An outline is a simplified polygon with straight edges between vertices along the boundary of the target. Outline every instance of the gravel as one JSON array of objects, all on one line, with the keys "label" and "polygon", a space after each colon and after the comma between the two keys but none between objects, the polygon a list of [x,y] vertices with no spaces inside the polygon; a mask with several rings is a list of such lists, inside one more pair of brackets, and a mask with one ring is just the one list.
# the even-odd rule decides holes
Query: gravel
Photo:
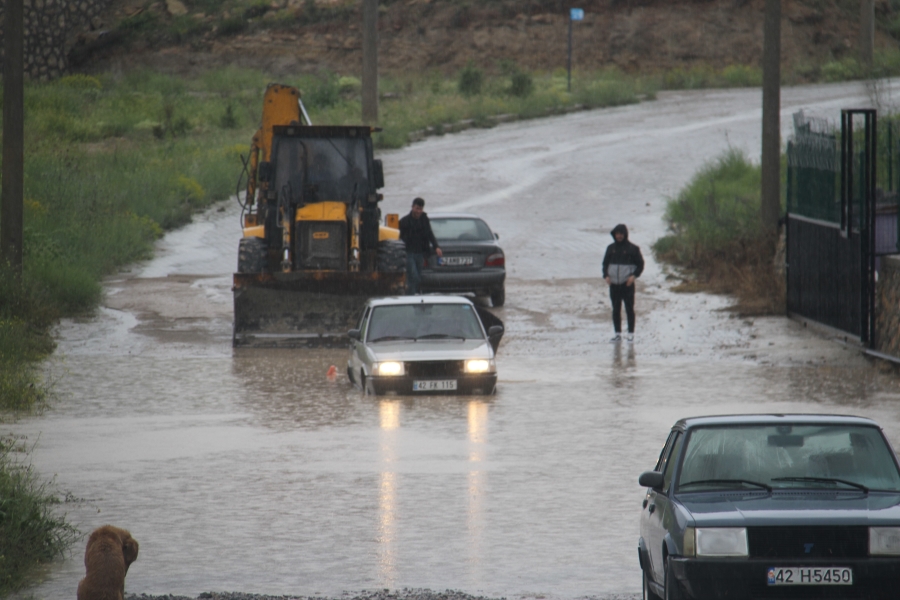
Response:
[{"label": "gravel", "polygon": [[[296,595],[282,595],[278,596],[254,594],[237,592],[205,592],[194,598],[183,596],[167,595],[127,594],[124,600],[508,600],[504,598],[492,598],[484,596],[477,596],[454,590],[434,591],[427,589],[409,589],[405,588],[400,590],[385,590],[353,592],[347,592],[336,598]],[[585,597],[577,600],[636,600],[640,599],[640,594],[616,594],[610,595]],[[553,597],[541,595],[527,596],[527,600],[549,600]]]}]

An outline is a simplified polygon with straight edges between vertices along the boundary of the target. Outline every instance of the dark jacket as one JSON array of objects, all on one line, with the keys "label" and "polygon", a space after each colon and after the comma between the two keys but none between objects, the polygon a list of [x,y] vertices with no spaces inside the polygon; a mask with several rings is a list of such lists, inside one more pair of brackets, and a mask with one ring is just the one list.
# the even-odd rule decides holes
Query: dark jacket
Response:
[{"label": "dark jacket", "polygon": [[639,277],[644,270],[644,261],[639,247],[628,241],[628,234],[627,227],[623,224],[618,224],[610,234],[614,239],[617,232],[624,233],[624,238],[622,242],[615,242],[609,245],[606,251],[603,262],[603,278],[610,277],[612,284],[625,284],[629,276]]},{"label": "dark jacket", "polygon": [[399,224],[400,239],[404,242],[408,253],[425,254],[429,254],[429,244],[434,250],[439,247],[436,239],[433,233],[427,213],[423,212],[419,218],[415,219],[409,214],[400,219]]}]

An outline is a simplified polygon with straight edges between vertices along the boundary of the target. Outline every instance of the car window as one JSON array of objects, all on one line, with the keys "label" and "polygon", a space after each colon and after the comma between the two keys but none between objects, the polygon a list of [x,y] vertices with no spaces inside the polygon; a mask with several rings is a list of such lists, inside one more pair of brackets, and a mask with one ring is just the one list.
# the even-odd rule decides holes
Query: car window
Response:
[{"label": "car window", "polygon": [[436,339],[447,338],[484,339],[484,333],[474,308],[469,304],[435,304],[418,303],[414,304],[379,306],[373,309],[366,338],[367,342],[383,341],[393,339]]},{"label": "car window", "polygon": [[365,335],[371,309],[370,307],[367,307],[362,316],[358,325],[359,330],[361,335],[361,339],[365,339]]},{"label": "car window", "polygon": [[483,241],[494,240],[494,237],[490,229],[483,220],[475,218],[432,218],[430,221],[432,226],[432,230],[437,240],[442,241]]},{"label": "car window", "polygon": [[661,451],[657,462],[654,471],[663,472],[664,467],[672,445],[678,432],[676,431],[671,431],[662,450]]},{"label": "car window", "polygon": [[683,444],[684,435],[680,432],[676,432],[674,442],[663,466],[664,480],[663,489],[664,493],[668,493],[672,482],[675,469],[680,451]]},{"label": "car window", "polygon": [[900,491],[900,473],[887,443],[879,429],[867,426],[832,424],[802,425],[758,425],[696,428],[691,432],[684,458],[678,484],[679,491],[694,491],[719,487],[724,484],[715,482],[723,480],[741,480],[778,488],[803,488],[853,489],[842,481],[875,490]]}]

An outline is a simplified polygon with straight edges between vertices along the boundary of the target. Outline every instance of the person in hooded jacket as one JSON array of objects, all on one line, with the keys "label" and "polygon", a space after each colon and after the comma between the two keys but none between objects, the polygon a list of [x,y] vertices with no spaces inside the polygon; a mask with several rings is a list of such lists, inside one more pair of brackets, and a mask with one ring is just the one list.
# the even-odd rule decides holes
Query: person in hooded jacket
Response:
[{"label": "person in hooded jacket", "polygon": [[642,274],[644,267],[644,261],[639,247],[628,240],[628,230],[624,224],[618,224],[611,232],[614,242],[607,247],[603,262],[603,278],[609,286],[610,296],[612,303],[612,316],[615,334],[610,342],[619,342],[621,338],[621,306],[624,301],[628,326],[627,341],[633,341],[635,326],[634,302],[635,298],[635,280]]}]

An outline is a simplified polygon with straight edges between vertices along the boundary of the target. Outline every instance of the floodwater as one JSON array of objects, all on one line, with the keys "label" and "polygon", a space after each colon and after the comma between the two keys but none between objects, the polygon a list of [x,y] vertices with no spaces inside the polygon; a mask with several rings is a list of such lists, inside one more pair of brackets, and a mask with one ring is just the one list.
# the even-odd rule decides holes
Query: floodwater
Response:
[{"label": "floodwater", "polygon": [[[785,318],[740,319],[725,311],[726,297],[673,294],[667,276],[650,255],[650,244],[664,232],[664,205],[705,161],[732,147],[759,154],[760,90],[663,93],[656,101],[435,138],[382,156],[386,167],[385,212],[405,212],[414,196],[426,198],[426,210],[464,210],[479,213],[499,232],[508,264],[507,306],[497,311],[508,327],[498,357],[499,387],[494,397],[367,397],[350,387],[343,373],[347,354],[340,350],[232,350],[230,281],[239,235],[238,210],[232,201],[215,207],[160,242],[156,258],[108,281],[105,305],[94,318],[60,325],[58,350],[48,366],[59,396],[48,414],[1,426],[33,443],[33,465],[68,495],[67,517],[85,532],[108,522],[129,529],[142,546],[126,582],[129,593],[196,595],[205,591],[332,595],[366,589],[422,587],[513,597],[581,598],[641,592],[636,549],[641,493],[636,477],[653,466],[671,423],[684,416],[758,411],[848,413],[876,418],[900,449],[900,389],[897,378],[861,356],[858,348],[812,332]],[[599,274],[611,227],[626,222],[649,263],[637,286],[638,334],[634,344],[611,345],[607,292]],[[869,106],[873,98],[860,83],[783,90],[785,137],[796,109],[835,120],[841,107]],[[81,543],[70,558],[53,565],[43,583],[28,591],[37,598],[72,597],[83,571]],[[325,374],[332,363],[342,375],[330,382]],[[898,90],[881,87],[879,100]]]}]

